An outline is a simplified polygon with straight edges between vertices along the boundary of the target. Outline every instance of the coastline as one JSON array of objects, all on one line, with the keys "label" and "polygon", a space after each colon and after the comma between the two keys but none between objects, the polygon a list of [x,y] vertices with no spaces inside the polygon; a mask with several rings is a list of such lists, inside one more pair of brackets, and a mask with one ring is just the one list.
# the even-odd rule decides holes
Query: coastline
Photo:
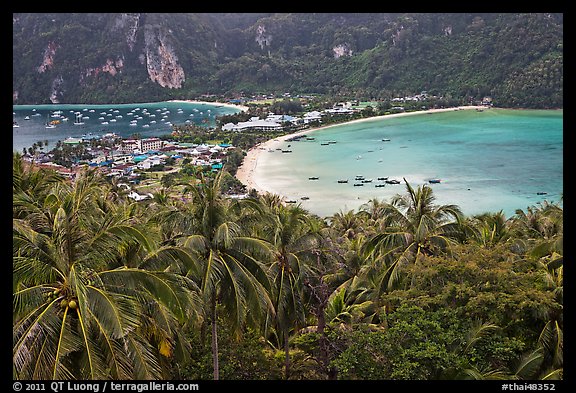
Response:
[{"label": "coastline", "polygon": [[231,108],[238,109],[242,111],[248,111],[249,108],[246,106],[238,105],[216,101],[209,101],[187,100],[169,100],[165,102],[176,102],[196,104],[204,104],[208,105],[217,106],[217,105]]},{"label": "coastline", "polygon": [[442,112],[458,110],[481,109],[487,109],[483,106],[460,106],[451,108],[431,109],[420,111],[406,112],[384,115],[352,120],[347,122],[332,124],[315,128],[306,129],[298,132],[284,135],[267,141],[253,147],[248,151],[241,165],[239,166],[235,176],[239,181],[247,187],[248,191],[254,189],[259,193],[272,192],[265,180],[257,177],[256,171],[259,161],[261,153],[274,148],[287,139],[302,135],[306,135],[316,131],[332,127],[382,119],[385,118],[392,118],[411,115]]}]

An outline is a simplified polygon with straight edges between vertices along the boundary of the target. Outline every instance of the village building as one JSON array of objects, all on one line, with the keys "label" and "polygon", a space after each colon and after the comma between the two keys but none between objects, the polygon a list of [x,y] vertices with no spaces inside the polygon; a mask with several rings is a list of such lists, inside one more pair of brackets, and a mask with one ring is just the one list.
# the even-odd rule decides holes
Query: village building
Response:
[{"label": "village building", "polygon": [[153,138],[137,139],[123,139],[121,146],[121,151],[125,153],[142,152],[146,152],[152,150],[160,150],[163,146],[163,142],[160,138],[154,137]]}]

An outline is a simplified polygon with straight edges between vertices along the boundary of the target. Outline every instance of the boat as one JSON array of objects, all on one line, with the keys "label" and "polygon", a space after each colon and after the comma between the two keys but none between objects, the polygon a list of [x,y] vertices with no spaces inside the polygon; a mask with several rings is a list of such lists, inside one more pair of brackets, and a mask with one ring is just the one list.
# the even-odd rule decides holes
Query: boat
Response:
[{"label": "boat", "polygon": [[348,180],[346,179],[342,179],[337,181],[339,182],[337,183],[348,183]]},{"label": "boat", "polygon": [[383,142],[387,142],[391,141],[391,140],[387,138],[383,138],[382,140]]},{"label": "boat", "polygon": [[312,177],[307,178],[310,180],[317,180],[320,178],[316,176],[312,176]]},{"label": "boat", "polygon": [[354,183],[354,185],[355,187],[360,186],[364,186],[364,184],[362,183]]},{"label": "boat", "polygon": [[548,193],[546,192],[538,192],[535,194],[540,195],[545,195]]},{"label": "boat", "polygon": [[82,116],[78,111],[76,114],[76,118],[74,124],[75,125],[82,125],[86,124],[82,121]]},{"label": "boat", "polygon": [[439,179],[430,179],[427,181],[431,184],[436,184],[441,183],[441,180]]},{"label": "boat", "polygon": [[355,177],[355,180],[364,180],[365,178],[364,176],[358,175]]},{"label": "boat", "polygon": [[362,183],[369,183],[373,181],[372,179],[364,179],[363,178]]},{"label": "boat", "polygon": [[390,184],[400,184],[400,181],[395,179],[389,179],[391,180],[386,180],[385,183]]},{"label": "boat", "polygon": [[291,204],[296,203],[296,200],[287,200],[284,202]]},{"label": "boat", "polygon": [[330,144],[328,142],[323,142],[319,144],[325,146],[328,145]]},{"label": "boat", "polygon": [[375,187],[385,187],[385,184],[375,184]]},{"label": "boat", "polygon": [[18,125],[17,121],[13,121],[13,128],[19,128],[19,123]]},{"label": "boat", "polygon": [[290,153],[293,151],[291,150],[281,150],[283,154],[284,153]]},{"label": "boat", "polygon": [[27,116],[23,119],[26,120],[30,120],[30,116]]},{"label": "boat", "polygon": [[304,200],[308,200],[311,199],[307,196],[302,196],[301,199]]},{"label": "boat", "polygon": [[388,180],[388,177],[378,177],[377,180],[382,181]]}]

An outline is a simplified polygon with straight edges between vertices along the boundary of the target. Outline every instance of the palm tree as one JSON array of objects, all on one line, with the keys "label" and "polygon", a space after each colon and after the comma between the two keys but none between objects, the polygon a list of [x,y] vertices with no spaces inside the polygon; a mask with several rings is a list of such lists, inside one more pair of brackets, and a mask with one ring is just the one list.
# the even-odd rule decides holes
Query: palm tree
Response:
[{"label": "palm tree", "polygon": [[157,247],[149,230],[141,225],[141,213],[134,204],[115,204],[102,210],[101,197],[106,191],[99,178],[92,173],[86,173],[77,178],[74,184],[63,182],[54,183],[42,199],[31,200],[25,190],[13,195],[14,210],[20,212],[13,220],[13,286],[14,296],[13,351],[14,377],[20,379],[156,379],[168,376],[162,369],[161,358],[172,356],[172,349],[183,350],[176,326],[194,318],[194,282],[170,271],[170,266],[176,259],[182,260],[187,254],[175,249]]},{"label": "palm tree", "polygon": [[458,206],[454,205],[434,205],[435,198],[432,189],[426,185],[421,186],[415,191],[405,179],[407,195],[396,195],[383,210],[382,217],[382,232],[369,239],[366,243],[364,249],[367,253],[375,258],[375,262],[383,261],[387,262],[381,282],[391,289],[399,282],[401,270],[408,264],[416,263],[422,255],[432,255],[440,251],[446,250],[460,232],[460,223],[463,216]]},{"label": "palm tree", "polygon": [[496,213],[486,213],[474,216],[471,220],[471,225],[475,230],[473,237],[481,244],[485,247],[491,247],[498,243],[507,241],[512,235],[508,227],[508,222],[502,210]]},{"label": "palm tree", "polygon": [[210,184],[204,179],[197,185],[192,185],[188,189],[193,195],[189,213],[191,218],[189,232],[182,244],[191,251],[196,263],[190,274],[197,280],[211,325],[212,336],[211,340],[214,376],[215,380],[219,379],[218,346],[217,334],[218,308],[222,307],[225,312],[222,314],[238,336],[246,321],[255,323],[265,315],[262,311],[273,312],[273,306],[269,296],[270,286],[264,265],[254,256],[269,257],[269,250],[264,241],[246,235],[238,221],[245,206],[254,207],[254,200],[245,200],[233,201],[223,198],[220,192],[220,183],[224,172],[221,171]]},{"label": "palm tree", "polygon": [[42,199],[54,184],[62,181],[64,178],[55,171],[47,170],[40,170],[31,164],[24,161],[19,153],[13,153],[13,195],[18,194],[21,199],[27,198],[31,204],[37,200]]},{"label": "palm tree", "polygon": [[368,218],[366,213],[361,211],[357,213],[353,210],[349,210],[345,212],[340,211],[334,214],[330,219],[331,228],[339,233],[339,235],[352,239],[362,232],[366,231],[366,221]]},{"label": "palm tree", "polygon": [[303,324],[305,317],[305,311],[303,307],[302,290],[302,276],[307,267],[305,262],[311,251],[316,244],[316,240],[309,231],[307,212],[299,206],[284,207],[283,205],[269,202],[274,202],[275,198],[263,197],[264,202],[268,207],[268,220],[263,224],[262,231],[264,237],[269,243],[274,256],[269,268],[269,276],[273,283],[272,290],[275,313],[273,320],[276,333],[284,348],[285,358],[285,379],[289,379],[290,373],[290,363],[289,340],[290,331],[297,331],[299,325]]}]

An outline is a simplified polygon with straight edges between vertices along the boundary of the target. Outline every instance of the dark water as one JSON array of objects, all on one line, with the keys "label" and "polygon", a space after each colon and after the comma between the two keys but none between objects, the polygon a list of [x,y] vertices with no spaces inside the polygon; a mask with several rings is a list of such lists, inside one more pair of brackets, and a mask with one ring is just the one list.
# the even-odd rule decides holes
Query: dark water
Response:
[{"label": "dark water", "polygon": [[[180,102],[159,102],[153,103],[99,105],[68,104],[64,105],[19,105],[13,106],[13,120],[18,123],[19,127],[13,129],[13,151],[21,152],[23,148],[28,148],[34,143],[40,141],[49,141],[48,150],[52,149],[58,140],[64,140],[69,137],[80,137],[85,134],[100,135],[113,132],[122,137],[128,137],[136,132],[143,137],[161,136],[171,132],[170,124],[192,124],[210,126],[215,126],[215,118],[222,115],[236,113],[239,109],[218,104],[211,104]],[[54,128],[46,128],[46,123],[55,120],[62,121]],[[64,121],[60,118],[51,117],[55,111],[60,111],[68,120]],[[78,111],[84,125],[74,125]],[[130,125],[135,120],[134,125]]]}]

